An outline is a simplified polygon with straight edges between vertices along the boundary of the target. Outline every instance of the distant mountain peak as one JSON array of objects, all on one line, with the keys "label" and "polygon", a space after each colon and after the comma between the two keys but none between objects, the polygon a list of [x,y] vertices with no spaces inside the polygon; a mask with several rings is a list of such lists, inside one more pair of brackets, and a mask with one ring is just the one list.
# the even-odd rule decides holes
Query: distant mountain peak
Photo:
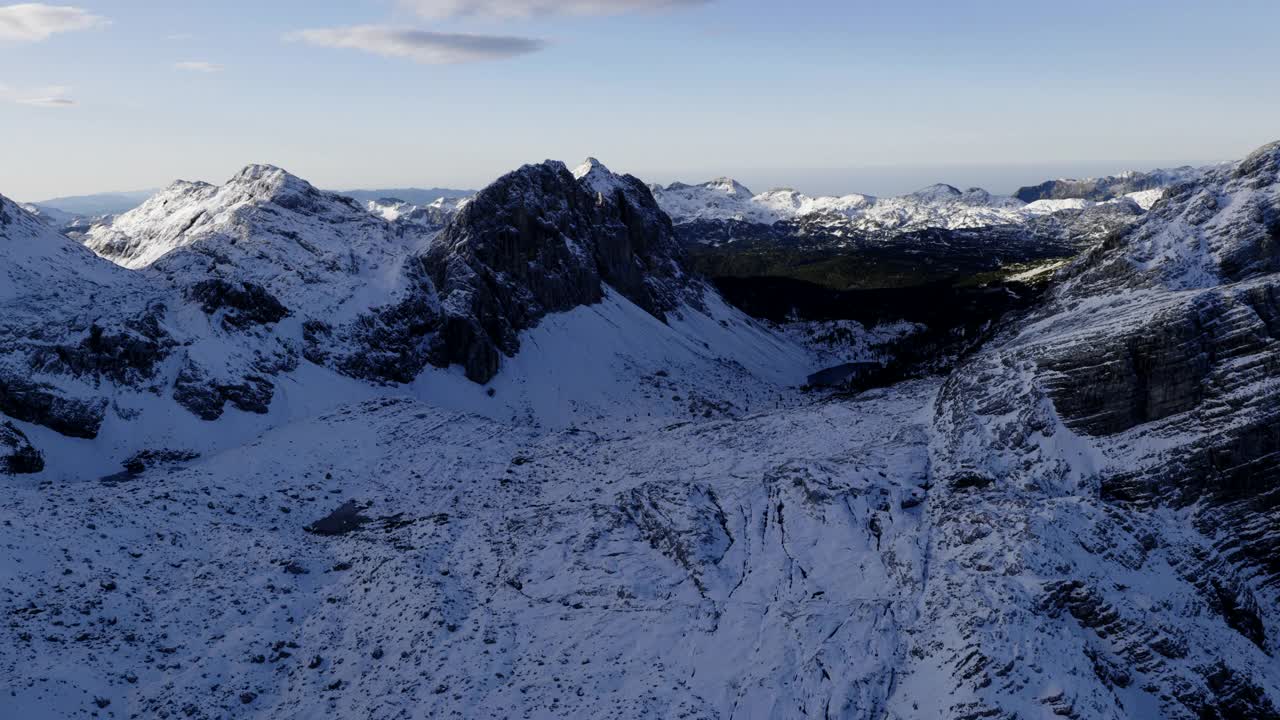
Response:
[{"label": "distant mountain peak", "polygon": [[1175,168],[1151,170],[1147,172],[1127,171],[1108,176],[1075,179],[1067,178],[1046,181],[1037,185],[1022,187],[1015,192],[1014,197],[1029,203],[1041,200],[1056,200],[1077,199],[1097,201],[1106,201],[1137,192],[1162,189],[1185,182],[1197,180],[1205,176],[1214,167],[1198,168],[1183,166]]},{"label": "distant mountain peak", "polygon": [[580,179],[597,170],[605,172],[611,172],[596,157],[587,157],[579,165],[574,168],[572,172],[575,178]]},{"label": "distant mountain peak", "polygon": [[588,157],[572,170],[573,177],[593,192],[607,196],[611,196],[618,191],[625,188],[621,178],[608,169],[604,164],[594,157]]},{"label": "distant mountain peak", "polygon": [[[131,269],[145,268],[164,258],[167,263],[175,260],[174,252],[195,245],[213,253],[215,246],[223,254],[245,252],[251,245],[256,253],[277,254],[282,266],[302,267],[320,260],[345,253],[344,242],[331,237],[343,226],[352,237],[364,238],[377,233],[378,228],[361,228],[379,221],[349,198],[319,190],[310,183],[272,164],[253,164],[244,167],[221,186],[202,182],[177,181],[133,210],[92,228],[85,236],[85,245],[101,256]],[[255,264],[266,276],[276,272],[282,282],[284,275],[269,262]]]},{"label": "distant mountain peak", "polygon": [[727,194],[749,198],[754,195],[751,190],[736,180],[730,177],[718,177],[704,184],[704,187],[721,191]]},{"label": "distant mountain peak", "polygon": [[283,175],[289,175],[289,173],[282,168],[273,164],[265,163],[250,163],[242,168],[233,178],[233,180],[247,179],[254,180],[266,177],[271,177]]},{"label": "distant mountain peak", "polygon": [[514,355],[519,346],[518,331],[533,326],[545,314],[602,301],[609,287],[660,320],[667,312],[701,295],[701,286],[685,275],[680,263],[682,252],[670,222],[644,184],[634,176],[613,174],[597,160],[589,159],[570,172],[562,162],[550,161],[521,167],[484,188],[452,218],[424,259],[433,270],[446,330],[436,359],[444,364],[461,363],[470,379],[487,383],[498,370],[501,355]]},{"label": "distant mountain peak", "polygon": [[923,202],[943,202],[956,199],[960,197],[964,194],[961,190],[951,185],[944,183],[937,183],[926,187],[909,194],[909,197],[917,199]]},{"label": "distant mountain peak", "polygon": [[1240,162],[1235,171],[1237,177],[1253,177],[1268,182],[1273,183],[1280,179],[1280,140],[1260,147]]},{"label": "distant mountain peak", "polygon": [[277,166],[268,164],[251,164],[239,171],[224,187],[238,186],[257,197],[269,200],[275,200],[288,197],[316,196],[321,193],[309,182]]}]

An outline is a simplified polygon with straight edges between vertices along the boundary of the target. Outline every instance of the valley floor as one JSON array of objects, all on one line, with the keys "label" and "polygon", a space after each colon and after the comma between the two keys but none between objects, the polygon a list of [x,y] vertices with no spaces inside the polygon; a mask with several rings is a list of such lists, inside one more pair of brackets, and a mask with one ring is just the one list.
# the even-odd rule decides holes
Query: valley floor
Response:
[{"label": "valley floor", "polygon": [[[580,426],[545,430],[448,411],[407,398],[373,398],[276,429],[248,445],[139,475],[77,482],[12,481],[1,501],[0,604],[7,638],[0,646],[0,688],[9,717],[537,718],[676,717],[692,718],[879,717],[893,705],[909,627],[920,610],[929,535],[920,504],[930,481],[927,426],[938,385],[917,381],[842,401],[822,401],[730,419],[700,419],[664,426]],[[351,500],[361,508],[359,519],[316,533],[311,525]]]}]

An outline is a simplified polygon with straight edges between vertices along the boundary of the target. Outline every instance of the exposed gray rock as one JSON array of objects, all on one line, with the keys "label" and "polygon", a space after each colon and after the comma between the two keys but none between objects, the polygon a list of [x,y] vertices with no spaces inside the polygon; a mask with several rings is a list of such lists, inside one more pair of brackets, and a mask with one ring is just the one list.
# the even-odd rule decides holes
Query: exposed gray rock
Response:
[{"label": "exposed gray rock", "polygon": [[342,535],[352,532],[371,520],[367,517],[361,514],[363,510],[367,509],[367,505],[362,505],[353,500],[349,500],[334,511],[304,528],[308,532],[323,536],[333,536]]},{"label": "exposed gray rock", "polygon": [[403,273],[409,289],[402,300],[361,316],[355,322],[335,327],[319,319],[308,320],[304,325],[304,356],[313,363],[330,366],[347,375],[376,382],[409,383],[431,362],[432,348],[441,326],[438,297],[423,258],[419,256],[407,260]]},{"label": "exposed gray rock", "polygon": [[614,175],[600,166],[596,174],[577,180],[562,163],[549,161],[539,165],[527,165],[489,185],[457,213],[425,258],[441,300],[442,323],[434,362],[463,364],[470,379],[484,383],[497,372],[500,354],[513,355],[520,345],[516,333],[537,323],[544,315],[602,300],[605,283],[659,319],[686,297],[689,283],[679,265],[681,251],[669,219],[656,205],[648,188],[635,177]]},{"label": "exposed gray rock", "polygon": [[243,329],[255,325],[265,325],[278,322],[289,314],[286,308],[262,286],[251,282],[232,282],[218,278],[196,282],[186,290],[189,297],[200,304],[203,311],[210,316],[223,310],[222,325],[229,330]]},{"label": "exposed gray rock", "polygon": [[245,375],[240,382],[230,382],[211,379],[206,371],[197,364],[189,360],[183,366],[175,383],[173,394],[174,400],[200,418],[209,421],[216,420],[222,416],[226,402],[243,411],[262,414],[267,413],[274,393],[274,386],[267,378],[256,375]]},{"label": "exposed gray rock", "polygon": [[82,398],[68,396],[52,385],[32,381],[0,371],[0,411],[12,418],[45,426],[67,436],[90,439],[97,436],[105,416],[107,401],[101,398]]},{"label": "exposed gray rock", "polygon": [[[608,286],[659,318],[683,303],[700,303],[701,283],[685,275],[680,264],[682,252],[670,222],[643,183],[632,176],[616,176],[598,164],[591,175],[576,179],[561,162],[527,165],[495,181],[460,208],[426,253],[404,264],[406,296],[338,328],[317,319],[306,324],[306,356],[354,376],[378,381],[408,382],[427,365],[462,365],[469,379],[483,384],[497,373],[503,356],[513,356],[519,349],[518,334],[549,314],[601,301]],[[352,348],[333,353],[332,346]]]},{"label": "exposed gray rock", "polygon": [[187,450],[159,449],[147,449],[134,454],[124,461],[123,466],[128,473],[139,474],[151,468],[163,465],[174,464],[186,462],[199,458],[199,453]]},{"label": "exposed gray rock", "polygon": [[[1057,668],[1084,658],[1092,667],[1099,685],[1070,699],[1075,709],[1115,707],[1111,688],[1126,682],[1153,692],[1166,718],[1276,717],[1273,660],[1280,581],[1280,393],[1274,379],[1280,369],[1280,176],[1280,143],[1264,147],[1242,163],[1210,172],[1202,181],[1175,186],[1131,232],[1114,235],[1066,271],[1045,306],[1010,321],[994,342],[967,360],[948,380],[938,399],[934,467],[939,474],[977,467],[994,480],[980,497],[937,484],[928,509],[940,526],[933,559],[966,569],[947,577],[939,593],[925,602],[935,621],[969,617],[984,603],[1002,605],[1000,629],[975,627],[964,636],[976,646],[993,647],[995,635],[1053,638],[1067,616],[1091,632],[1078,640],[1080,658],[1056,658]],[[1128,592],[1125,578],[1136,572],[1163,574],[1193,596],[1178,609],[1151,613]],[[999,711],[1022,684],[1036,682],[1036,670],[1017,668],[1003,686],[995,676],[963,690],[988,710]],[[1073,571],[1081,575],[1045,583],[1042,604],[1029,607],[1005,577]],[[1062,563],[1062,542],[1078,544],[1091,553],[1089,563]],[[1022,547],[1015,555],[1000,555],[999,547]],[[995,652],[990,666],[1011,660]],[[1139,596],[1162,595],[1147,586]],[[981,604],[954,598],[985,597]]]},{"label": "exposed gray rock", "polygon": [[43,455],[31,444],[24,433],[16,426],[11,421],[0,422],[0,472],[6,472],[10,474],[27,474],[40,472],[44,467]]},{"label": "exposed gray rock", "polygon": [[1132,192],[1159,189],[1198,179],[1206,171],[1188,166],[1169,169],[1160,169],[1148,172],[1134,172],[1111,176],[1083,179],[1063,179],[1047,181],[1038,185],[1020,188],[1013,196],[1027,203],[1048,199],[1083,199],[1097,201],[1110,200]]}]

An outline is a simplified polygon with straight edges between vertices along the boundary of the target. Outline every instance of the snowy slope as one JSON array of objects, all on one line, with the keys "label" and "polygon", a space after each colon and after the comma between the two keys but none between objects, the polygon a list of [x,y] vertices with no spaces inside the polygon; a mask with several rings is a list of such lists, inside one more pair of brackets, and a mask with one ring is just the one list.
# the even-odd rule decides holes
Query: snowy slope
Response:
[{"label": "snowy slope", "polygon": [[81,246],[60,235],[53,228],[8,199],[0,195],[0,254],[4,259],[3,273],[0,277],[0,302],[12,301],[30,294],[92,293],[95,289],[129,285],[131,281],[127,274],[108,264],[100,262]]},{"label": "snowy slope", "polygon": [[[930,387],[863,401],[637,432],[586,427],[546,435],[395,398],[352,405],[273,432],[244,448],[121,482],[15,486],[0,503],[7,518],[41,518],[41,524],[13,523],[0,559],[16,643],[0,653],[0,668],[14,690],[7,706],[25,718],[64,717],[100,705],[118,714],[218,717],[560,717],[733,716],[747,708],[764,715],[852,714],[887,705],[903,655],[899,623],[911,619],[926,565],[919,508],[908,509],[927,475],[922,415]],[[371,521],[346,535],[320,536],[305,529],[349,500]]]},{"label": "snowy slope", "polygon": [[939,479],[928,503],[935,525],[930,554],[935,571],[922,607],[930,628],[920,639],[921,661],[904,684],[924,694],[944,679],[946,694],[927,694],[922,713],[1028,716],[1048,707],[1076,717],[1280,718],[1280,668],[1275,659],[1279,578],[1276,501],[1280,388],[1273,379],[1280,364],[1275,217],[1280,206],[1280,144],[1271,144],[1242,161],[1172,190],[1128,236],[1095,249],[1070,268],[1047,305],[1006,328],[1005,335],[954,372],[940,393],[931,460]]},{"label": "snowy slope", "polygon": [[370,213],[392,223],[400,233],[414,233],[427,236],[442,229],[453,215],[469,201],[470,197],[448,198],[441,197],[421,206],[395,198],[383,198],[366,201],[365,206]]},{"label": "snowy slope", "polygon": [[343,196],[319,191],[307,182],[273,166],[251,164],[222,186],[179,181],[135,209],[89,231],[84,244],[101,256],[130,269],[148,269],[178,285],[223,274],[263,286],[291,309],[300,306],[312,311],[350,313],[367,308],[370,297],[395,290],[403,259],[420,237],[396,237],[388,225]]},{"label": "snowy slope", "polygon": [[[524,315],[513,345],[501,347],[508,370],[482,386],[462,376],[436,348],[466,348],[440,316],[471,309],[450,309],[436,297],[436,282],[448,287],[461,255],[471,258],[468,272],[510,272],[498,262],[472,254],[488,230],[472,218],[458,221],[447,249],[434,246],[338,196],[324,193],[277,168],[251,165],[222,187],[180,182],[93,234],[91,246],[120,265],[94,255],[8,203],[2,240],[11,245],[5,299],[12,301],[0,337],[5,362],[0,367],[0,406],[45,457],[44,477],[65,479],[112,472],[138,451],[169,449],[207,453],[238,445],[267,430],[344,402],[406,392],[458,410],[556,427],[623,412],[662,424],[694,417],[734,417],[779,404],[779,397],[826,361],[725,305],[713,292],[681,276],[669,227],[650,217],[656,243],[632,261],[608,243],[621,242],[627,254],[638,233],[597,237],[604,283],[581,290],[587,302],[557,305],[549,317]],[[606,202],[653,202],[627,193],[644,185],[609,174],[603,180],[626,190]],[[576,180],[559,164],[568,184],[560,190],[580,192]],[[53,319],[52,332],[32,330]],[[553,242],[586,243],[585,236]],[[588,223],[565,226],[574,233]]]}]

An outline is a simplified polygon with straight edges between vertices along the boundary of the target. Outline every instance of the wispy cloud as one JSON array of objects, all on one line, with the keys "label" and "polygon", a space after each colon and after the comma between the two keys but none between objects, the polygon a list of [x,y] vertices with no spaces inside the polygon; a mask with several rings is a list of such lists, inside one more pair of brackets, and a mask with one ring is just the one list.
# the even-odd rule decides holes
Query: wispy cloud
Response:
[{"label": "wispy cloud", "polygon": [[23,3],[11,5],[0,6],[0,40],[24,42],[34,42],[44,40],[57,33],[85,30],[109,24],[106,19],[92,14],[80,8],[69,6],[56,6],[39,3]]},{"label": "wispy cloud", "polygon": [[62,86],[55,86],[32,89],[20,89],[0,84],[0,102],[10,102],[34,107],[57,108],[63,108],[77,105],[76,101],[66,96],[70,89]]},{"label": "wispy cloud", "polygon": [[17,99],[17,103],[30,106],[52,108],[60,108],[73,106],[77,104],[75,100],[64,97],[36,97],[30,98]]},{"label": "wispy cloud", "polygon": [[220,64],[204,61],[183,61],[175,63],[173,67],[178,70],[206,73],[215,73],[223,70],[224,66]]},{"label": "wispy cloud", "polygon": [[427,18],[443,18],[469,16],[496,18],[522,18],[551,15],[609,15],[635,12],[678,9],[708,4],[713,0],[400,0],[402,5]]},{"label": "wispy cloud", "polygon": [[544,42],[535,38],[434,32],[398,27],[366,25],[325,29],[304,30],[291,34],[287,38],[322,47],[354,49],[389,57],[405,58],[426,64],[448,64],[508,58],[535,52],[546,47]]}]

